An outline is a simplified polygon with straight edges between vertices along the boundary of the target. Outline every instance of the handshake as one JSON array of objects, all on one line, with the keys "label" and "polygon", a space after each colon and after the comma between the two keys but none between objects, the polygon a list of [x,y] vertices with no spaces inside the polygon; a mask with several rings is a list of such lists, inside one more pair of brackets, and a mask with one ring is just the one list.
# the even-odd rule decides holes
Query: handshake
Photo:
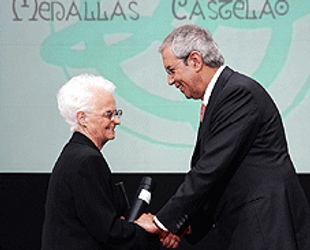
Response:
[{"label": "handshake", "polygon": [[191,229],[190,227],[180,236],[173,234],[170,232],[159,228],[154,221],[155,216],[150,213],[146,214],[147,213],[144,213],[136,220],[133,222],[135,223],[142,227],[143,229],[149,233],[156,234],[159,236],[161,245],[167,248],[174,248],[172,249],[178,248],[181,241],[181,240],[185,234],[189,234],[191,233]]},{"label": "handshake", "polygon": [[[160,244],[167,248],[178,248],[182,238],[186,234],[192,233],[190,227],[180,236],[174,234],[170,232],[157,220],[156,220],[155,216],[150,213],[143,213],[146,211],[151,199],[151,193],[155,188],[156,184],[151,177],[142,177],[136,196],[136,198],[133,203],[128,212],[128,216],[126,220],[130,222],[134,222],[145,230],[149,233],[158,235],[160,239]],[[120,187],[123,189],[121,190],[125,197],[127,197],[124,187],[119,183]]]}]

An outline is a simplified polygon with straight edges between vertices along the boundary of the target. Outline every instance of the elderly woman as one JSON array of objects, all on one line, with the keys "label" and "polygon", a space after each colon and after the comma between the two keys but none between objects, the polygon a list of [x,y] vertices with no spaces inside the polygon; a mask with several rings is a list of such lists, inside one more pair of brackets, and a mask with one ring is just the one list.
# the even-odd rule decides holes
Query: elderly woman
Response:
[{"label": "elderly woman", "polygon": [[73,135],[61,153],[56,163],[51,176],[47,195],[45,220],[43,228],[42,243],[42,250],[73,250],[80,249],[86,250],[109,249],[154,249],[159,241],[157,236],[150,235],[136,224],[120,219],[124,210],[114,186],[110,170],[100,151],[107,141],[115,139],[115,127],[120,124],[121,110],[117,110],[113,93],[115,85],[102,77],[93,76],[84,74],[73,78],[61,88],[58,94],[58,107],[63,117],[69,125]]}]

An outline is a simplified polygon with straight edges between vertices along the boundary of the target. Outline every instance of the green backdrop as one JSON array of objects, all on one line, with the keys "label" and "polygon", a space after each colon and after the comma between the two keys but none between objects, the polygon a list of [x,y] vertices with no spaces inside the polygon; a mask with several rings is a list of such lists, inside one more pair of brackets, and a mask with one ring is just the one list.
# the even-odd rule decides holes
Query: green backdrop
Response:
[{"label": "green backdrop", "polygon": [[276,102],[282,114],[292,157],[298,172],[310,172],[310,113],[308,109],[310,105],[310,0],[304,0],[134,0],[79,0],[60,0],[56,1],[28,0],[2,0],[0,4],[1,11],[0,50],[0,172],[50,172],[57,157],[70,135],[69,128],[57,110],[56,95],[59,88],[72,77],[85,72],[103,76],[115,83],[117,107],[123,109],[122,125],[118,127],[116,140],[107,144],[102,151],[114,172],[186,172],[189,168],[189,163],[195,141],[199,119],[200,101],[186,100],[180,92],[173,87],[168,86],[160,54],[156,51],[161,42],[173,29],[182,25],[192,23],[209,29],[223,52],[227,65],[240,72],[253,77],[266,87]]}]

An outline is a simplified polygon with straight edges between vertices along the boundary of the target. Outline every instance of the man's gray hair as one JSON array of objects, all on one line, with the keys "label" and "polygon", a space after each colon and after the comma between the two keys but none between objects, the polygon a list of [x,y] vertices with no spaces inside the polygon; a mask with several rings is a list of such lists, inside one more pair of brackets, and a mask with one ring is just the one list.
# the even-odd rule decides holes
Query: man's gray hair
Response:
[{"label": "man's gray hair", "polygon": [[204,64],[210,67],[216,68],[224,64],[224,58],[218,46],[213,39],[211,33],[206,29],[201,28],[195,25],[185,25],[176,29],[168,35],[158,50],[161,54],[167,46],[170,46],[173,53],[177,58],[183,59],[187,59],[191,52],[196,51],[200,53],[203,59]]},{"label": "man's gray hair", "polygon": [[96,104],[94,98],[93,98],[96,91],[104,91],[108,92],[112,94],[116,88],[113,83],[105,79],[101,76],[97,76],[85,74],[73,77],[73,78],[61,87],[57,95],[58,107],[62,116],[69,125],[72,133],[78,129],[79,125],[77,119],[77,114],[80,110],[86,113],[86,114],[90,113],[92,109]]}]

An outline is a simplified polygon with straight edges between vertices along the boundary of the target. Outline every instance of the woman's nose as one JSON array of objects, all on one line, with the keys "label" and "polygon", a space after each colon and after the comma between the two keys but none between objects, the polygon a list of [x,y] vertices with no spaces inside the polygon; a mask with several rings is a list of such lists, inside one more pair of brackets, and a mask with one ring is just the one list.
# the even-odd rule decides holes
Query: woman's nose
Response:
[{"label": "woman's nose", "polygon": [[120,125],[121,124],[120,117],[119,117],[116,115],[115,114],[113,121],[115,125]]}]

